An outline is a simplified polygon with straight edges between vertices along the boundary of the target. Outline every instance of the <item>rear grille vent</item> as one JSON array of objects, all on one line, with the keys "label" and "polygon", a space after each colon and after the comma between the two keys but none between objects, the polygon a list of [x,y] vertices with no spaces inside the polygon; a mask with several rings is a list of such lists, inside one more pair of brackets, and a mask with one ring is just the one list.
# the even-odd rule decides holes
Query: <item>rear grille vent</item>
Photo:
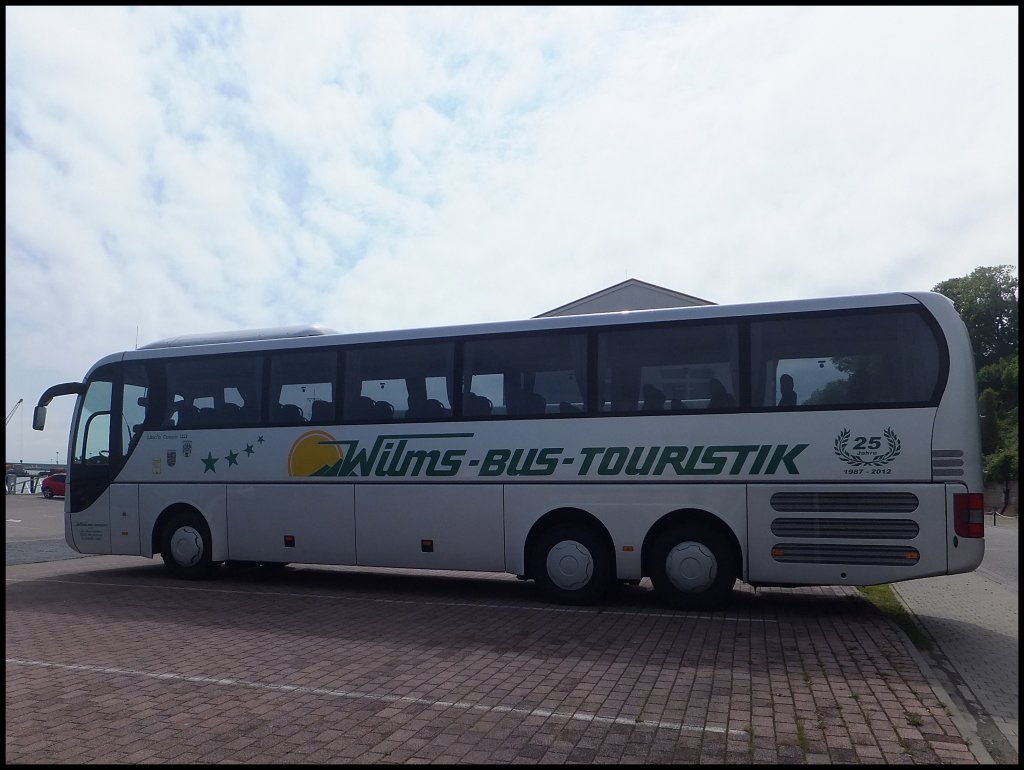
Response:
[{"label": "rear grille vent", "polygon": [[963,458],[963,451],[959,450],[932,450],[932,470],[933,476],[963,476],[964,473],[963,468],[964,463]]},{"label": "rear grille vent", "polygon": [[918,563],[921,554],[915,549],[904,546],[832,544],[807,544],[781,543],[772,547],[772,556],[775,561],[784,563],[899,566],[912,567]]},{"label": "rear grille vent", "polygon": [[919,526],[915,521],[906,519],[846,518],[777,518],[771,524],[771,532],[779,537],[800,538],[913,539],[919,535]]},{"label": "rear grille vent", "polygon": [[881,512],[910,513],[917,509],[919,500],[915,494],[907,492],[830,492],[826,493],[810,492],[774,493],[771,498],[771,505],[774,510],[781,512]]}]

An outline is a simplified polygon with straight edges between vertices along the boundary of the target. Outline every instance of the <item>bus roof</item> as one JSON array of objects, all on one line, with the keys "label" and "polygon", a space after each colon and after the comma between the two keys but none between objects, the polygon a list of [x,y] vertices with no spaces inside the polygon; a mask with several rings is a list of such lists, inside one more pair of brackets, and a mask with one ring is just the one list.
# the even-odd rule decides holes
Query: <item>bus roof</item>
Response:
[{"label": "bus roof", "polygon": [[[823,310],[881,307],[922,303],[935,311],[935,300],[950,300],[930,292],[885,293],[778,301],[636,310],[444,326],[365,332],[340,333],[320,325],[308,325],[177,336],[151,343],[134,350],[115,355],[117,359],[136,360],[161,357],[315,347],[340,344],[359,344],[440,338],[451,338],[514,332],[548,331],[558,329],[576,329],[678,320],[694,320],[818,311]],[[112,360],[113,356],[107,356],[96,365]]]},{"label": "bus roof", "polygon": [[146,350],[176,347],[187,347],[213,344],[288,339],[339,333],[334,330],[317,325],[298,325],[285,327],[273,327],[250,330],[231,331],[203,334],[183,335],[167,338],[143,346],[138,350]]}]

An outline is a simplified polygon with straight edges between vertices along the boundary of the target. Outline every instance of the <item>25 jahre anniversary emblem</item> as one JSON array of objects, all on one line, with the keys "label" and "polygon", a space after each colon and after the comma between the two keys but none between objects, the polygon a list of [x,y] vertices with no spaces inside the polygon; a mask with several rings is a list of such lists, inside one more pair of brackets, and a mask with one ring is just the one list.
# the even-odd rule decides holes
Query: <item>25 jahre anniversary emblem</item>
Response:
[{"label": "25 jahre anniversary emblem", "polygon": [[846,428],[840,431],[834,442],[834,452],[842,461],[856,468],[871,467],[877,468],[885,466],[894,460],[901,452],[901,443],[899,438],[890,426],[882,430],[882,436],[852,436],[850,430]]}]

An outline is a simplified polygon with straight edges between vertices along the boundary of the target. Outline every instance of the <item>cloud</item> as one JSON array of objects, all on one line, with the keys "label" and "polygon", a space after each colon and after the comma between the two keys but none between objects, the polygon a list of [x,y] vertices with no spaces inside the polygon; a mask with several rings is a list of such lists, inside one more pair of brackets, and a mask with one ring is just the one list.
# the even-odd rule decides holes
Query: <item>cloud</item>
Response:
[{"label": "cloud", "polygon": [[[1017,8],[518,8],[65,8],[14,7],[6,9],[8,401],[33,400],[48,383],[80,378],[93,360],[118,349],[176,334],[313,322],[353,331],[529,317],[633,276],[721,303],[929,287],[981,265],[1011,263],[1017,252],[1018,73]],[[55,361],[52,340],[70,341]]]}]

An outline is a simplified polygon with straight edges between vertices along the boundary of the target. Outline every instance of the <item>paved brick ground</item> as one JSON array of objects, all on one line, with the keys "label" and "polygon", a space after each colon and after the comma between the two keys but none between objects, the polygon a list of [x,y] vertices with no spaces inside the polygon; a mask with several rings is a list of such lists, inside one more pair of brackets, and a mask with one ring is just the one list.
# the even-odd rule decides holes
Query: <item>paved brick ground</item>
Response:
[{"label": "paved brick ground", "polygon": [[200,584],[172,580],[156,562],[133,557],[95,557],[6,568],[6,760],[15,763],[269,762],[452,763],[976,763],[971,749],[905,647],[905,638],[852,589],[738,590],[731,610],[701,615],[663,610],[646,586],[623,589],[601,608],[562,608],[541,603],[529,585],[506,576],[292,567],[280,573],[241,572]]},{"label": "paved brick ground", "polygon": [[[1018,761],[1019,743],[1019,598],[1016,566],[1019,554],[1018,521],[1002,520],[1000,527],[988,527],[986,534],[986,556],[981,568],[973,573],[931,578],[894,584],[894,588],[938,646],[932,665],[950,680],[949,691],[959,690],[964,702],[964,709],[972,713],[977,721],[975,728],[997,762],[1014,764]],[[995,572],[987,568],[990,559],[998,555],[1012,560],[1013,568]],[[1003,736],[1006,745],[1000,745],[999,735]]]}]

